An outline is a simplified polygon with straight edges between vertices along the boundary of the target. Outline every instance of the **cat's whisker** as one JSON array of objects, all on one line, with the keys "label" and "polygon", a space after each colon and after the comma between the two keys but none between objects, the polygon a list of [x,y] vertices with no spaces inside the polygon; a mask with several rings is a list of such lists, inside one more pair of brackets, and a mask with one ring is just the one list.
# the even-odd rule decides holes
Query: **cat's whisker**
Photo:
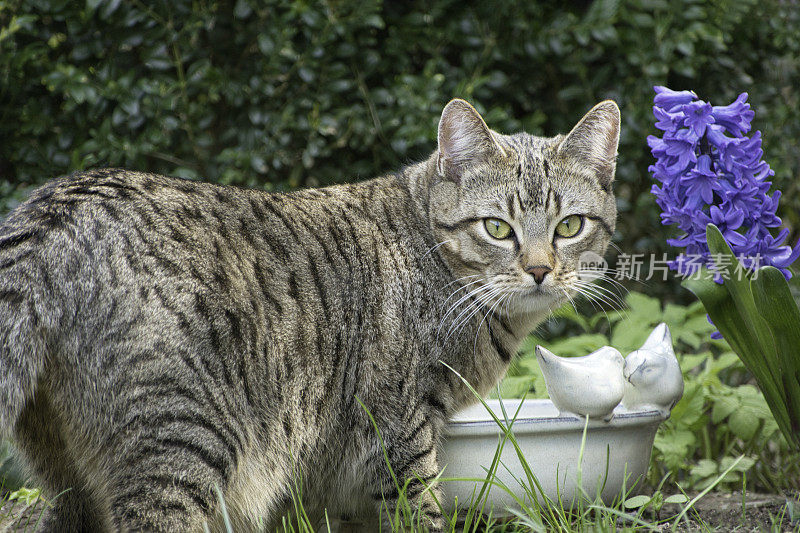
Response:
[{"label": "cat's whisker", "polygon": [[590,293],[595,296],[597,300],[607,304],[609,307],[614,308],[618,307],[622,310],[625,306],[624,302],[617,297],[612,292],[611,295],[606,294],[601,290],[602,288],[592,284],[574,283],[574,285],[578,290],[579,293],[584,294]]},{"label": "cat's whisker", "polygon": [[[487,318],[491,316],[497,306],[507,299],[510,293],[504,290],[503,291],[498,299],[490,308],[484,316],[477,328],[475,337],[473,345],[473,354],[475,354],[477,347],[477,342],[479,334],[481,330],[482,325]],[[490,323],[487,327],[491,327]]]},{"label": "cat's whisker", "polygon": [[[599,302],[604,303],[611,308],[622,312],[627,317],[627,312],[624,305],[620,305],[620,301],[616,301],[609,300],[606,296],[601,293],[596,292],[593,290],[599,288],[595,285],[589,284],[587,285],[579,286],[577,289],[580,294],[590,300],[590,301],[595,300]],[[601,308],[608,320],[608,315],[605,309]]]},{"label": "cat's whisker", "polygon": [[507,298],[504,308],[501,312],[505,314],[506,316],[510,316],[510,313],[509,309],[510,305],[513,301],[519,297],[519,294],[516,292],[510,292],[509,294],[509,298]]},{"label": "cat's whisker", "polygon": [[474,280],[470,282],[466,283],[453,291],[442,304],[440,308],[444,308],[453,297],[461,291],[465,290],[469,287],[478,283],[480,283],[485,280],[479,279],[478,280]]},{"label": "cat's whisker", "polygon": [[[576,314],[579,314],[573,298],[570,296],[569,291],[565,288],[561,287],[561,289],[567,299],[572,306],[575,311]],[[550,312],[552,316],[553,311],[551,310]]]},{"label": "cat's whisker", "polygon": [[[468,299],[484,292],[484,291],[493,289],[491,281],[487,281],[487,282],[471,290],[459,300],[451,305],[447,312],[441,318],[437,331],[437,339],[438,339],[445,321],[452,312],[463,302]],[[453,321],[455,323],[471,308],[474,303],[474,299]],[[449,336],[449,330],[448,331],[448,338]]]},{"label": "cat's whisker", "polygon": [[613,247],[619,254],[623,254],[624,253],[620,247],[615,243],[612,241],[613,242],[609,242],[609,246]]},{"label": "cat's whisker", "polygon": [[[587,300],[594,310],[596,312],[601,312],[606,313],[605,309],[602,304],[593,293],[582,292],[580,288],[576,287],[574,289],[578,296],[582,296]],[[574,299],[573,301],[573,306],[575,309]]]},{"label": "cat's whisker", "polygon": [[449,287],[454,284],[466,279],[483,276],[481,275],[483,274],[473,274],[469,275],[463,276],[452,281],[446,284],[442,287],[443,289]]},{"label": "cat's whisker", "polygon": [[[590,304],[596,312],[603,312],[608,320],[608,316],[606,311],[602,304],[602,301],[598,300],[596,295],[594,295],[588,292],[589,291],[585,292],[578,288],[576,288],[576,292],[577,292],[579,296],[583,296]],[[599,306],[597,302],[601,302]]]},{"label": "cat's whisker", "polygon": [[466,294],[452,304],[450,306],[442,319],[446,318],[450,313],[462,303],[485,288],[490,286],[491,282],[483,280],[475,280],[454,291],[443,304],[446,305],[448,300],[457,294],[460,290],[464,290],[473,285],[484,282],[483,284],[468,290]]},{"label": "cat's whisker", "polygon": [[[604,291],[616,295],[614,296],[622,297],[623,295],[616,291],[621,289],[627,293],[629,291],[615,280],[603,277],[602,275],[592,277],[591,279],[585,279],[581,277],[582,271],[579,271],[569,279],[570,283],[576,283],[584,285],[590,285],[599,288]],[[607,281],[611,283],[611,287],[606,287],[597,282]]]},{"label": "cat's whisker", "polygon": [[591,281],[600,282],[607,282],[611,286],[612,286],[627,294],[630,292],[628,288],[619,281],[606,273],[594,273],[594,272],[590,274],[591,278]]},{"label": "cat's whisker", "polygon": [[636,282],[646,286],[652,285],[646,280],[641,279],[639,276],[635,275],[629,270],[620,270],[609,268],[603,269],[587,269],[583,271],[598,273],[611,274],[615,275],[617,280],[626,280]]},{"label": "cat's whisker", "polygon": [[[460,320],[461,321],[456,320],[448,332],[447,341],[451,334],[459,332],[472,318],[476,314],[490,301],[503,291],[503,289],[495,286],[488,292],[481,295],[473,301],[472,309],[467,316]],[[465,312],[470,309],[469,306]],[[463,313],[459,317],[465,314]]]},{"label": "cat's whisker", "polygon": [[583,280],[582,276],[587,276],[592,278],[591,281],[596,281],[598,280],[605,281],[623,290],[627,293],[629,290],[621,283],[616,279],[608,275],[607,271],[591,269],[581,269],[577,271],[579,278]]},{"label": "cat's whisker", "polygon": [[420,258],[420,262],[421,262],[430,254],[435,250],[442,246],[443,245],[449,242],[452,242],[453,239],[448,239],[439,243],[438,243],[431,248]]},{"label": "cat's whisker", "polygon": [[449,339],[450,335],[459,331],[469,322],[472,317],[484,307],[486,303],[490,301],[501,290],[495,286],[489,291],[482,294],[475,299],[468,308],[461,313],[454,322],[448,332],[447,339]]},{"label": "cat's whisker", "polygon": [[594,290],[601,293],[605,294],[615,302],[622,307],[625,307],[625,303],[621,296],[617,293],[607,288],[591,282],[587,282],[582,280],[575,280],[575,285],[580,286],[590,287]]},{"label": "cat's whisker", "polygon": [[465,327],[474,316],[478,314],[481,310],[486,308],[488,304],[494,300],[496,300],[490,308],[494,306],[497,302],[501,300],[504,289],[498,288],[494,293],[490,295],[482,301],[480,306],[476,307],[476,308],[462,323],[459,327],[459,331]]}]

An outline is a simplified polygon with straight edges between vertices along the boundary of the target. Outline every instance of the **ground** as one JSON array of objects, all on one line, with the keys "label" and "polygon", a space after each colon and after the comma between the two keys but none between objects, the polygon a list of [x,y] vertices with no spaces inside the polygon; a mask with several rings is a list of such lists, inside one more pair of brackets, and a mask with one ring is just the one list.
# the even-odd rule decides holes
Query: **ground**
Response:
[{"label": "ground", "polygon": [[[694,506],[694,510],[687,513],[689,521],[683,521],[676,530],[684,532],[715,531],[726,532],[740,532],[785,531],[800,532],[800,493],[786,495],[746,493],[745,513],[742,513],[742,497],[740,492],[727,493],[719,492],[710,492],[702,497]],[[678,506],[673,505],[662,508],[661,517],[667,517],[679,513]],[[672,522],[661,529],[669,530]],[[794,522],[790,521],[793,515]]]}]

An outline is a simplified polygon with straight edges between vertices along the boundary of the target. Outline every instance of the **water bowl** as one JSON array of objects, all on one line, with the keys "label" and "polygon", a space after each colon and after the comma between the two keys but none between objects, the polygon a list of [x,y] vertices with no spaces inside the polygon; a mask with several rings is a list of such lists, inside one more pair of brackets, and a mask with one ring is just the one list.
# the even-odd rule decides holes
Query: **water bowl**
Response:
[{"label": "water bowl", "polygon": [[[525,485],[540,498],[542,493],[555,502],[559,499],[567,505],[582,494],[579,488],[579,477],[585,494],[592,500],[598,493],[606,504],[611,504],[624,488],[628,494],[634,494],[647,471],[656,429],[670,414],[656,410],[628,410],[621,406],[615,408],[613,418],[608,421],[589,419],[579,476],[579,460],[585,421],[577,416],[562,416],[550,400],[502,400],[509,421],[517,413],[511,429],[528,465],[538,481],[541,491],[536,486],[530,487],[525,471],[511,442],[506,440],[495,474],[495,480],[504,485],[526,504],[530,503],[530,497],[526,495]],[[482,404],[477,404],[457,413],[447,425],[440,464],[446,464],[441,485],[445,494],[446,509],[452,511],[455,506],[468,507],[481,490],[482,482],[450,478],[486,479],[503,433]],[[500,486],[490,486],[486,510],[493,507],[495,515],[506,514],[508,509],[520,507],[516,499]],[[499,400],[487,400],[488,405],[500,420],[505,420]]]}]

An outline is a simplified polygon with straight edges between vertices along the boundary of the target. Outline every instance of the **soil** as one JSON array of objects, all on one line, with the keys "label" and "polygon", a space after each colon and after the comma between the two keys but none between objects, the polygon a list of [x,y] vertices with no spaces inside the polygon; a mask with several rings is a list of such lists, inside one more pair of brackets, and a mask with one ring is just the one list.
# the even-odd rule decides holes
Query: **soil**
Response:
[{"label": "soil", "polygon": [[[742,509],[742,497],[740,492],[727,493],[719,492],[710,492],[702,497],[687,514],[675,530],[682,532],[717,531],[722,532],[800,532],[800,493],[782,495],[747,492],[743,514]],[[660,515],[662,519],[677,515],[681,511],[678,505],[664,505]],[[674,519],[662,526],[662,530],[670,530]]]}]

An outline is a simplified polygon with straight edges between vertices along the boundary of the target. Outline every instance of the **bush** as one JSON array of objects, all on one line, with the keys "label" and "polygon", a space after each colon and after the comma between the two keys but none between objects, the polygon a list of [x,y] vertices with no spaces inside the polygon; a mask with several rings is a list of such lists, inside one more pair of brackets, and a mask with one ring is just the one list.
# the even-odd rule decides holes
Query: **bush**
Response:
[{"label": "bush", "polygon": [[725,104],[745,89],[756,112],[756,128],[763,130],[767,159],[776,171],[775,186],[784,190],[781,217],[795,228],[800,220],[800,96],[800,72],[795,58],[800,56],[800,12],[792,1],[721,0],[711,3],[695,0],[600,0],[588,3],[534,2],[383,2],[376,0],[316,2],[199,1],[123,2],[119,0],[9,0],[0,7],[0,217],[32,187],[53,176],[92,166],[112,165],[276,190],[351,180],[391,171],[434,150],[437,118],[447,100],[458,95],[474,102],[493,128],[506,132],[520,130],[549,135],[568,130],[586,110],[602,98],[615,98],[624,112],[617,189],[620,212],[617,243],[627,253],[663,252],[665,235],[649,188],[647,134],[654,133],[650,111],[653,84],[665,84],[674,89],[692,88],[709,101]]}]

